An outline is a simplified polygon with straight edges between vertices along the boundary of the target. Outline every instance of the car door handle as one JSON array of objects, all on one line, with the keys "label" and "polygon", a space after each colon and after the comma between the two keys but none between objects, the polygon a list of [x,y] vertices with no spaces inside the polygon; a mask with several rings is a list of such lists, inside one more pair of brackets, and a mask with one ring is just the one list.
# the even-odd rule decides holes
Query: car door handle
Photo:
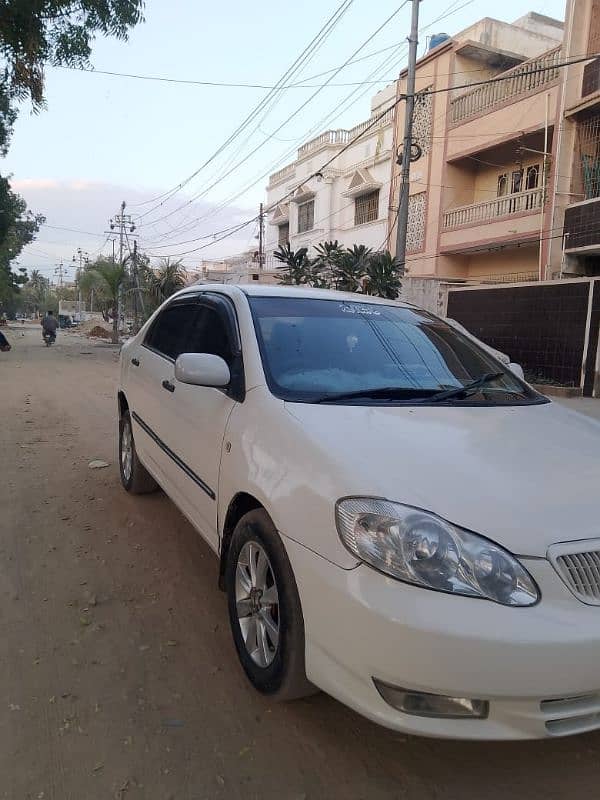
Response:
[{"label": "car door handle", "polygon": [[175,391],[175,387],[173,383],[166,379],[162,381],[162,387],[168,391],[172,393]]},{"label": "car door handle", "polygon": [[139,360],[136,358],[132,358],[131,360],[131,364],[136,367],[138,367],[140,364]]}]

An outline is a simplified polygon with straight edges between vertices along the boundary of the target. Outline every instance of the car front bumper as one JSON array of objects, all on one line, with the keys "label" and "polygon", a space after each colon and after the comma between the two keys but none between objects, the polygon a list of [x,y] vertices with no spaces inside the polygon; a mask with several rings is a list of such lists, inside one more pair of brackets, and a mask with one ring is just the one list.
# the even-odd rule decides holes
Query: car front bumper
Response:
[{"label": "car front bumper", "polygon": [[[466,739],[523,739],[567,735],[600,728],[600,608],[583,605],[567,589],[549,562],[542,559],[522,560],[539,585],[543,599],[535,606],[515,609],[487,601],[426,590],[393,580],[364,565],[348,570],[341,569],[285,536],[285,544],[297,581],[305,622],[307,676],[314,684],[373,721],[393,729],[420,735]],[[421,717],[402,713],[384,701],[374,685],[373,679],[404,689],[489,701],[489,713],[486,719],[456,719]]]}]

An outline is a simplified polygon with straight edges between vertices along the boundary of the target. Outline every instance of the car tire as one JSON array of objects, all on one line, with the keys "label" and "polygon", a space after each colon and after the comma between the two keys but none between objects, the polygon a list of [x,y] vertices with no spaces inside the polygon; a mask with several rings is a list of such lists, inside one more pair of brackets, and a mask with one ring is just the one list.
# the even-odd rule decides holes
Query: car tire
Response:
[{"label": "car tire", "polygon": [[283,544],[268,514],[261,508],[243,515],[235,528],[228,551],[225,574],[230,624],[234,642],[240,662],[251,683],[258,691],[279,701],[293,700],[313,694],[318,691],[307,679],[305,671],[305,646],[304,623],[296,582]]},{"label": "car tire", "polygon": [[124,411],[119,421],[119,467],[121,482],[126,491],[135,494],[146,494],[158,490],[158,485],[154,479],[141,463],[137,455],[129,411]]}]

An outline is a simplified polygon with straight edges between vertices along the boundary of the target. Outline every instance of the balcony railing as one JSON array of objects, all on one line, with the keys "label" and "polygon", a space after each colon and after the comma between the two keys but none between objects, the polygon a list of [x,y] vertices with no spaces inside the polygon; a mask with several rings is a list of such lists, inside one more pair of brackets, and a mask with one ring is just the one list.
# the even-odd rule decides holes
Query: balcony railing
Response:
[{"label": "balcony railing", "polygon": [[558,64],[561,58],[561,48],[557,47],[506,72],[501,75],[503,79],[480,86],[451,100],[451,118],[454,123],[462,122],[474,117],[487,113],[510,99],[515,99],[526,96],[537,91],[542,87],[556,80],[559,74]]},{"label": "balcony railing", "polygon": [[284,167],[276,172],[270,175],[269,180],[269,184],[274,184],[294,174],[295,170],[295,164],[289,164]]},{"label": "balcony railing", "polygon": [[394,109],[390,109],[373,125],[373,118],[366,120],[349,130],[343,129],[331,130],[327,131],[304,144],[298,149],[297,158],[300,160],[315,151],[329,145],[344,145],[356,138],[365,130],[376,130],[379,128],[392,123],[394,118]]},{"label": "balcony railing", "polygon": [[465,225],[484,224],[497,219],[529,211],[540,209],[542,200],[542,192],[541,187],[523,192],[498,197],[492,200],[451,209],[444,213],[443,224],[444,230],[451,230]]}]

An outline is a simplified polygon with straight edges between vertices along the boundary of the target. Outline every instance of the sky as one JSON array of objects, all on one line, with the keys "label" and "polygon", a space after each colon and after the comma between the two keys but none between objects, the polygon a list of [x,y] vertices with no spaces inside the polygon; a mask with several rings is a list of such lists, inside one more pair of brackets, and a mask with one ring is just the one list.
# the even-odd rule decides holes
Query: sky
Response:
[{"label": "sky", "polygon": [[[391,82],[405,64],[410,15],[408,2],[382,27],[401,4],[401,0],[305,0],[300,4],[248,3],[241,0],[201,3],[196,0],[147,0],[144,22],[132,30],[128,42],[97,38],[91,60],[96,73],[49,67],[46,71],[46,109],[35,116],[24,102],[6,159],[0,160],[0,173],[12,175],[12,184],[32,209],[48,218],[36,241],[22,252],[18,265],[41,270],[50,278],[60,260],[70,265],[78,246],[91,255],[111,252],[108,223],[123,199],[137,226],[138,246],[153,256],[181,257],[187,267],[255,247],[256,223],[252,223],[219,243],[213,234],[253,218],[264,195],[269,174],[293,160],[297,146],[328,128],[351,127],[369,117],[371,95]],[[455,33],[487,15],[510,23],[530,10],[560,19],[564,18],[564,0],[504,0],[503,4],[486,0],[421,0],[419,56],[425,52],[427,35],[440,32]],[[346,7],[327,38],[311,53],[291,82],[306,84],[281,90],[252,124],[203,169],[204,165],[269,92],[266,88],[230,87],[182,84],[100,74],[104,71],[193,81],[274,86],[339,7]],[[334,74],[318,75],[342,65],[353,56],[361,60]],[[198,175],[179,188],[197,170]]]}]

